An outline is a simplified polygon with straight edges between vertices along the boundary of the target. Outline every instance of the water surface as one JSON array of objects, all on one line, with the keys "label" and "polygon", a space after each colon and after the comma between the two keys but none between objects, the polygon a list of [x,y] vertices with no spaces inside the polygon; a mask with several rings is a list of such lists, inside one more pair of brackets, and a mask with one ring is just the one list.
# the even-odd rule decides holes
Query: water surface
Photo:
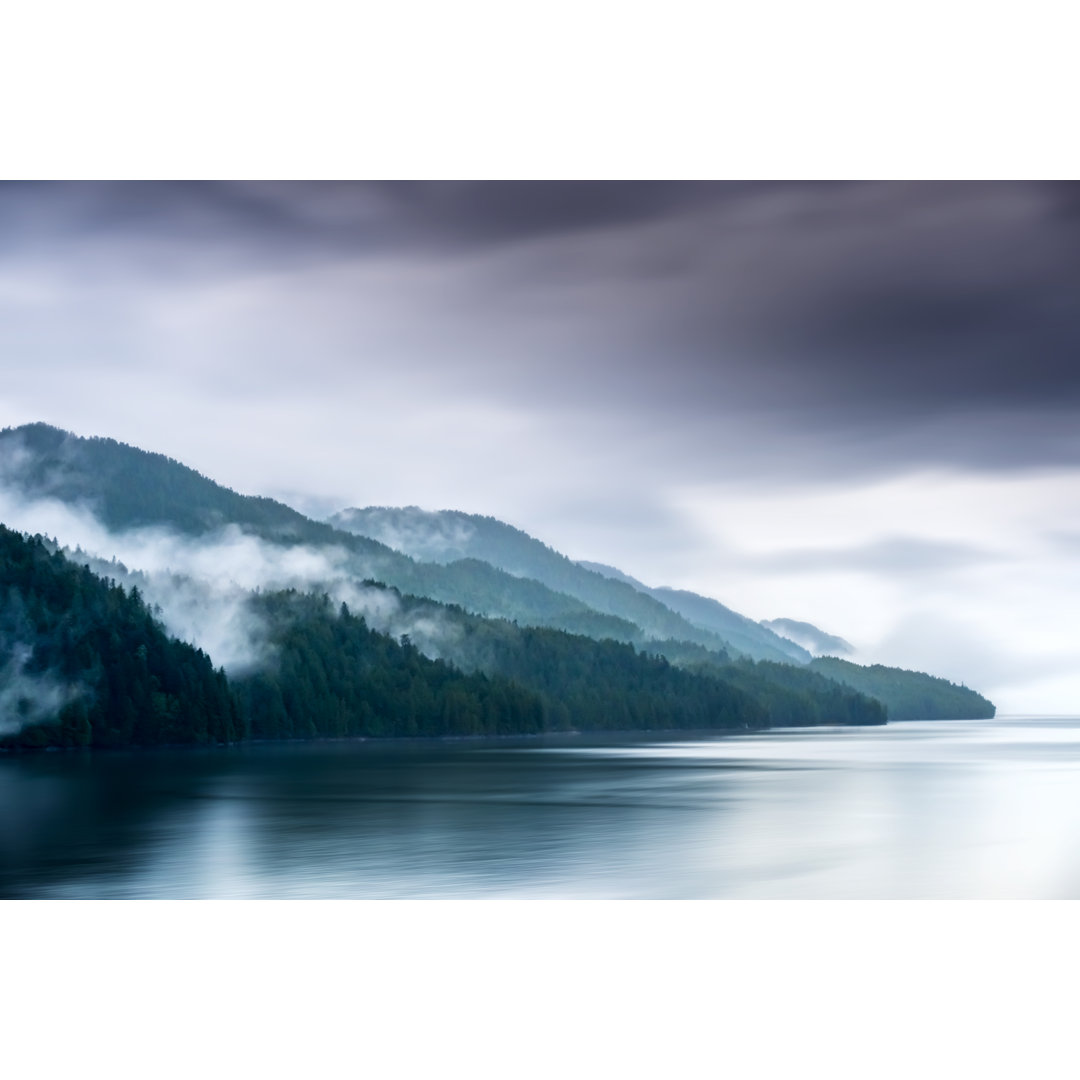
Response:
[{"label": "water surface", "polygon": [[588,738],[584,736],[541,741],[333,742],[118,754],[49,754],[0,758],[0,897],[164,897],[979,898],[1080,897],[1080,719],[1015,719],[891,724],[882,728],[791,729],[734,736]]}]

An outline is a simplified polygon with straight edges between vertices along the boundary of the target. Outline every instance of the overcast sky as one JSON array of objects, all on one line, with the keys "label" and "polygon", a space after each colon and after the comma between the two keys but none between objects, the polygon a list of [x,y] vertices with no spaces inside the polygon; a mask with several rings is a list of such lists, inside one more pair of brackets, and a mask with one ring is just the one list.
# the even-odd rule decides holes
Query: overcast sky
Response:
[{"label": "overcast sky", "polygon": [[1021,183],[734,183],[0,184],[0,425],[45,420],[84,435],[101,434],[169,454],[240,491],[273,495],[319,516],[347,506],[413,504],[494,514],[573,556],[614,564],[650,584],[671,584],[712,595],[754,618],[802,618],[853,641],[868,658],[931,670],[988,692],[1005,712],[1080,712],[1080,185]]}]

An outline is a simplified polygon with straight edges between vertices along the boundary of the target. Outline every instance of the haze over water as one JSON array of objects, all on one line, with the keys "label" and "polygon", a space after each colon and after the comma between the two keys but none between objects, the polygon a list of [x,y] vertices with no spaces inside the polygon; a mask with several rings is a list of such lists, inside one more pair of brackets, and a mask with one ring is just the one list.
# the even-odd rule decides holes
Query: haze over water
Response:
[{"label": "haze over water", "polygon": [[790,729],[744,735],[655,740],[583,737],[541,741],[347,742],[257,746],[234,750],[85,755],[53,754],[0,759],[0,897],[135,897],[1004,898],[1080,898],[1080,719],[1009,719],[895,724],[882,728]]}]

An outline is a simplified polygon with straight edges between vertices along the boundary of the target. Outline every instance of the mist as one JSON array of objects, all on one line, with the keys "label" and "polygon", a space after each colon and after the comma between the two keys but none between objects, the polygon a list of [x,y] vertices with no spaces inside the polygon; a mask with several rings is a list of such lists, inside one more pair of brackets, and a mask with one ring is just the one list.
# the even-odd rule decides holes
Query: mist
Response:
[{"label": "mist", "polygon": [[[468,541],[475,535],[475,527],[468,521],[452,517],[441,517],[435,512],[428,512],[420,525],[412,525],[392,508],[365,508],[362,535],[368,536],[398,551],[413,553],[414,557],[425,561],[447,563],[467,556]],[[338,528],[350,530],[358,516],[354,507],[329,516],[328,522]],[[406,510],[417,511],[416,506]]]},{"label": "mist", "polygon": [[67,705],[76,700],[85,692],[83,687],[65,682],[54,671],[35,672],[29,670],[34,646],[18,641],[2,640],[6,635],[0,634],[0,655],[8,658],[0,666],[0,735],[15,734],[25,728],[53,718]]},{"label": "mist", "polygon": [[[74,506],[52,499],[29,499],[0,486],[0,519],[11,528],[52,539],[73,561],[130,589],[136,587],[170,634],[200,648],[231,676],[241,676],[273,665],[275,656],[266,624],[251,601],[255,592],[283,590],[325,593],[338,605],[345,603],[353,615],[362,616],[371,628],[399,639],[406,635],[429,659],[450,658],[461,631],[432,604],[422,602],[406,607],[393,589],[366,583],[365,560],[342,547],[271,543],[231,524],[197,538],[159,527],[112,531],[105,527],[88,506]],[[63,689],[40,679],[40,707],[49,715],[65,703]],[[31,687],[31,679],[9,663],[13,702]]]}]

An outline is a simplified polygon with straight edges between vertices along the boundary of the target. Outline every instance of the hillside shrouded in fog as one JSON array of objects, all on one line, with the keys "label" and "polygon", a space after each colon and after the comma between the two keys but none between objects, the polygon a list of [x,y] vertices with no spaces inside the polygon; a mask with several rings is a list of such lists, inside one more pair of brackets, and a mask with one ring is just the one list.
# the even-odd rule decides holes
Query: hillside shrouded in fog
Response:
[{"label": "hillside shrouded in fog", "polygon": [[[0,186],[0,351],[5,360],[0,427],[42,422],[163,452],[236,490],[272,496],[304,512],[307,531],[346,508],[423,506],[505,521],[573,561],[616,567],[650,590],[622,594],[641,613],[668,588],[671,637],[712,645],[708,630],[673,603],[683,594],[720,602],[711,614],[737,613],[763,648],[773,619],[805,624],[852,645],[852,660],[928,671],[987,693],[1003,711],[1068,712],[1080,701],[1079,637],[1070,597],[1080,588],[1080,427],[1078,186],[1070,183],[454,183],[10,183]],[[400,555],[367,540],[367,557],[402,574],[398,587],[454,605],[465,578],[507,617],[544,611],[551,627],[632,638],[632,615],[541,579],[527,598],[487,564],[412,570]],[[240,566],[248,542],[232,537]],[[403,579],[426,574],[423,590]]]},{"label": "hillside shrouded in fog", "polygon": [[0,574],[3,695],[0,699],[0,748],[97,747],[355,736],[513,735],[604,730],[717,730],[993,717],[995,705],[977,693],[930,674],[812,659],[808,652],[709,599],[683,592],[667,607],[668,590],[650,590],[613,570],[603,575],[577,565],[529,536],[491,519],[471,523],[490,543],[475,543],[462,559],[426,562],[359,533],[365,514],[342,514],[352,532],[314,521],[273,499],[240,495],[170,458],[99,437],[86,439],[41,423],[0,431],[0,514],[23,534],[3,527]]}]

